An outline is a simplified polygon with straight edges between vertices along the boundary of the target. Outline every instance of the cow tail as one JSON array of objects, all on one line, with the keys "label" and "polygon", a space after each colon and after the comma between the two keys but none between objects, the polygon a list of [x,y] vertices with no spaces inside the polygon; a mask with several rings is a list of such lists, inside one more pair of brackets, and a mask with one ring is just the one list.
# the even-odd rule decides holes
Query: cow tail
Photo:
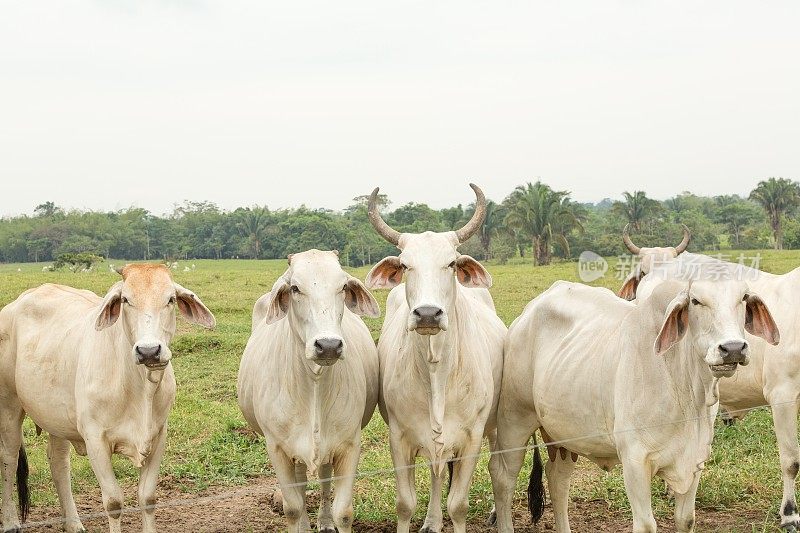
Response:
[{"label": "cow tail", "polygon": [[447,464],[448,470],[448,485],[447,492],[446,496],[449,496],[449,493],[452,486],[452,483],[454,467],[453,460],[449,460]]},{"label": "cow tail", "polygon": [[545,496],[543,480],[543,467],[539,447],[535,444],[533,454],[533,463],[528,485],[527,489],[528,507],[533,523],[536,524],[542,517],[544,510]]},{"label": "cow tail", "polygon": [[30,508],[30,495],[28,483],[29,472],[29,468],[27,459],[27,455],[23,446],[20,446],[16,474],[17,489],[19,506],[22,522],[26,521]]}]

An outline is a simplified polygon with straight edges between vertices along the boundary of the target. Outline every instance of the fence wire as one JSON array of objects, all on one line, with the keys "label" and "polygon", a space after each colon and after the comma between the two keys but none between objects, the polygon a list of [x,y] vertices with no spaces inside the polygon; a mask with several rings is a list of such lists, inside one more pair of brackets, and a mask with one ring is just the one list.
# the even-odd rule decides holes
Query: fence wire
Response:
[{"label": "fence wire", "polygon": [[[489,457],[506,453],[532,450],[536,448],[542,449],[548,446],[564,447],[572,442],[601,437],[605,437],[681,424],[711,418],[705,414],[681,419],[607,432],[599,432],[546,443],[540,442],[529,443],[524,446],[499,450],[482,451],[476,454],[457,457],[447,461],[454,462],[469,458]],[[213,495],[188,498],[177,498],[149,506],[131,506],[122,508],[123,513],[139,512],[145,510],[194,506],[234,498],[240,496],[251,496],[259,491],[249,487],[243,487],[226,491]],[[358,479],[387,475],[418,468],[428,468],[437,463],[427,460],[397,467],[358,472],[351,476],[333,476],[316,480],[316,483],[327,481],[335,482],[339,480],[352,477]],[[746,414],[753,411],[779,405],[800,403],[797,399],[792,401],[780,402],[735,410],[724,410],[729,415]],[[22,525],[22,529],[31,529],[59,525],[65,522],[64,517],[32,522],[30,521]],[[80,520],[88,520],[107,517],[107,513],[103,510],[79,515]],[[304,487],[315,482],[311,481],[305,483],[298,482],[282,486],[281,489]],[[261,490],[265,493],[275,490],[271,487]],[[721,409],[714,418],[723,416]]]}]

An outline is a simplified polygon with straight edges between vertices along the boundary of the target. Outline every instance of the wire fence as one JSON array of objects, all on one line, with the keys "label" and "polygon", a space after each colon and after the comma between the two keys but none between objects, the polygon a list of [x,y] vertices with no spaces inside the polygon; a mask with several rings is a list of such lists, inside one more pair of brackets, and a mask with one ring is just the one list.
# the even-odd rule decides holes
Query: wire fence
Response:
[{"label": "wire fence", "polygon": [[[479,458],[525,450],[542,449],[547,446],[564,447],[570,443],[601,437],[609,437],[622,434],[643,431],[712,418],[708,415],[699,415],[680,419],[664,421],[652,424],[614,431],[599,432],[546,443],[534,441],[520,447],[497,450],[482,451],[477,454],[456,457],[449,460],[453,462],[470,458]],[[187,498],[177,498],[147,506],[132,506],[123,508],[122,512],[127,513],[153,509],[160,509],[195,506],[233,498],[240,496],[252,496],[255,492],[249,487],[228,490],[214,495]],[[317,483],[327,481],[335,482],[339,480],[351,477],[358,479],[380,476],[394,475],[398,472],[421,468],[428,468],[437,463],[430,461],[420,461],[412,464],[397,467],[358,472],[352,476],[334,476],[318,479]],[[784,402],[779,402],[735,410],[725,410],[728,415],[743,415],[752,411],[782,405],[800,403],[797,399]],[[66,521],[63,517],[38,521],[30,521],[23,524],[22,529],[30,529],[60,525]],[[107,517],[106,511],[79,514],[81,521]],[[308,486],[312,481],[288,484],[281,487],[283,489]],[[722,417],[721,410],[715,417]],[[275,489],[264,489],[265,493]]]}]

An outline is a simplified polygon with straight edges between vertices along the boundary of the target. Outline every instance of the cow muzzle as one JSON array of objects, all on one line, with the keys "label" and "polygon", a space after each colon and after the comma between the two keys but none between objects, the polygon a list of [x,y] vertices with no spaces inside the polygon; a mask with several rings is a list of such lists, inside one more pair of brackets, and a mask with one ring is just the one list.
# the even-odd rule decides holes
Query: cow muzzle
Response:
[{"label": "cow muzzle", "polygon": [[739,365],[746,366],[749,362],[748,350],[749,348],[748,343],[744,341],[730,341],[718,345],[718,353],[722,360],[721,364],[710,365],[710,369],[715,377],[729,377],[733,375]]},{"label": "cow muzzle", "polygon": [[411,329],[422,335],[436,335],[441,331],[446,329],[446,316],[443,310],[439,306],[424,305],[415,308],[412,312]]},{"label": "cow muzzle", "polygon": [[150,369],[158,369],[166,367],[169,363],[170,359],[169,357],[165,357],[166,353],[161,343],[138,343],[134,348],[135,356],[136,354],[137,364],[141,364]]},{"label": "cow muzzle", "polygon": [[316,339],[313,346],[313,353],[312,360],[317,364],[321,366],[331,366],[339,360],[343,358],[344,344],[342,338],[328,337]]}]

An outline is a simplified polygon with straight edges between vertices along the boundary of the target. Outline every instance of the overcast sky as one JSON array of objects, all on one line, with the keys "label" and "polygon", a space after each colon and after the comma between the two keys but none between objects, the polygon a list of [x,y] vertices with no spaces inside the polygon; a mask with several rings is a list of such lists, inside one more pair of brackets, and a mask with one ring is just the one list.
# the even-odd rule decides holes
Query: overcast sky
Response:
[{"label": "overcast sky", "polygon": [[413,200],[440,207],[473,201],[467,182],[480,183],[489,197],[500,201],[515,185],[538,178],[582,201],[596,201],[638,188],[662,200],[687,189],[699,194],[748,193],[759,179],[776,175],[800,180],[800,2],[792,1],[519,1],[298,1],[287,2],[121,1],[0,2],[0,215],[20,214],[49,199],[67,208],[118,209],[133,205],[161,214],[182,200],[209,200],[228,210],[242,205],[343,208],[378,185],[397,206]]}]

